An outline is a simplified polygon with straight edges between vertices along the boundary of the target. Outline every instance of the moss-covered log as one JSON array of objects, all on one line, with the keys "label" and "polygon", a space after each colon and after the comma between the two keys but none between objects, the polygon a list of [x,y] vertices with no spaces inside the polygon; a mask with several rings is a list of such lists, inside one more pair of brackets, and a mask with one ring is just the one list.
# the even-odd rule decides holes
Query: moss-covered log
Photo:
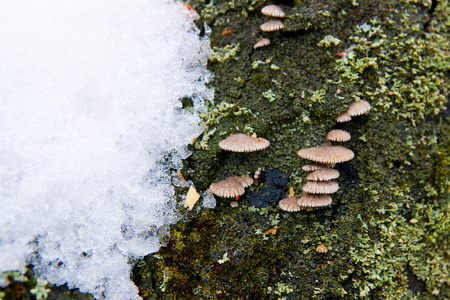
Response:
[{"label": "moss-covered log", "polygon": [[[251,175],[260,167],[266,179],[241,197],[238,208],[230,208],[230,200],[220,198],[215,209],[202,208],[198,203],[192,212],[186,212],[180,222],[172,226],[168,245],[157,253],[144,258],[134,269],[134,279],[144,299],[439,299],[450,298],[449,276],[449,173],[450,129],[447,109],[450,62],[449,32],[450,14],[447,1],[278,1],[286,13],[284,30],[272,33],[261,33],[259,25],[270,19],[259,12],[268,1],[193,1],[188,3],[201,14],[198,26],[206,22],[211,28],[212,57],[208,67],[214,72],[215,99],[203,116],[207,129],[192,145],[193,154],[187,159],[181,172],[199,190],[206,191],[210,184],[231,175]],[[299,149],[319,145],[328,131],[338,128],[350,132],[353,138],[343,145],[353,150],[356,156],[352,161],[338,165],[340,190],[333,196],[332,206],[289,214],[276,206],[291,187],[299,195],[307,173],[300,168],[307,162],[296,154]],[[271,140],[270,148],[249,154],[225,152],[218,147],[219,140],[237,132],[253,133]],[[351,102],[362,98],[373,105],[369,113],[342,124],[334,120]],[[272,40],[269,46],[254,50],[253,45],[263,36]],[[323,242],[329,250],[320,254],[314,249]],[[187,192],[187,188],[179,188],[179,197]]]}]

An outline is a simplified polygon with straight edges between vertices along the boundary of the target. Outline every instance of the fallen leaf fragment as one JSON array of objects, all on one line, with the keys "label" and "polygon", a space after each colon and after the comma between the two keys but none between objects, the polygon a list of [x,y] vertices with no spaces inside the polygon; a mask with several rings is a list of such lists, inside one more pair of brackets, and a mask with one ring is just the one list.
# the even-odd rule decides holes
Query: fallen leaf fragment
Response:
[{"label": "fallen leaf fragment", "polygon": [[194,186],[190,186],[190,187],[186,196],[186,201],[185,199],[184,207],[189,209],[189,211],[191,211],[196,202],[199,200],[200,196],[200,195],[196,190]]}]

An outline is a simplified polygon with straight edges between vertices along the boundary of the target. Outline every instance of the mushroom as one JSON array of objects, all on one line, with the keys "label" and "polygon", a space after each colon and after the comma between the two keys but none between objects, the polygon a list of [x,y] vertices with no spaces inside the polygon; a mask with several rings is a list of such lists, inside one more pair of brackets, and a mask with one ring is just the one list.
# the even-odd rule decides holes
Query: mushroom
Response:
[{"label": "mushroom", "polygon": [[309,181],[329,181],[327,180],[335,179],[339,177],[339,171],[336,170],[331,168],[324,168],[312,172],[307,175],[306,179]]},{"label": "mushroom", "polygon": [[241,176],[230,176],[237,181],[245,188],[246,188],[252,185],[253,183],[253,179],[249,177]]},{"label": "mushroom", "polygon": [[253,178],[253,184],[255,185],[259,185],[262,175],[262,170],[263,169],[259,168],[255,171]]},{"label": "mushroom", "polygon": [[262,47],[267,46],[270,44],[270,40],[266,38],[262,38],[252,47],[255,49]]},{"label": "mushroom", "polygon": [[238,202],[236,201],[231,201],[230,204],[230,206],[234,208],[239,206]]},{"label": "mushroom", "polygon": [[321,169],[325,168],[334,167],[334,164],[329,164],[315,163],[311,163],[313,164],[308,164],[303,166],[302,169],[307,172],[315,171]]},{"label": "mushroom", "polygon": [[298,198],[296,197],[290,197],[284,199],[279,202],[279,206],[282,210],[290,212],[296,212],[301,210],[305,208],[301,206],[298,203]]},{"label": "mushroom", "polygon": [[353,151],[344,147],[340,146],[334,146],[329,142],[324,142],[321,146],[317,147],[313,147],[302,149],[298,151],[298,155],[303,158],[311,160],[316,162],[328,164],[332,164],[345,162],[353,159],[354,155]]},{"label": "mushroom", "polygon": [[350,115],[349,115],[347,111],[343,113],[340,116],[334,120],[338,121],[337,122],[341,123],[350,121],[352,119]]},{"label": "mushroom", "polygon": [[303,191],[312,194],[329,194],[337,192],[339,189],[339,184],[333,181],[319,181],[321,182],[313,181],[308,181],[302,188]]},{"label": "mushroom", "polygon": [[327,135],[325,139],[325,141],[341,142],[345,142],[350,140],[351,138],[351,134],[343,130],[337,129],[334,130],[330,131]]},{"label": "mushroom", "polygon": [[268,5],[262,8],[261,13],[268,16],[279,18],[284,18],[285,16],[285,14],[279,6],[272,4],[270,5]]},{"label": "mushroom", "polygon": [[261,24],[260,29],[265,32],[270,32],[279,30],[284,28],[284,25],[280,19],[273,19]]},{"label": "mushroom", "polygon": [[211,183],[210,188],[211,192],[220,197],[227,198],[232,198],[240,196],[245,193],[245,187],[249,186],[253,183],[253,179],[248,177],[238,176],[230,176],[224,180],[216,183]]},{"label": "mushroom", "polygon": [[320,207],[329,205],[332,203],[332,199],[329,195],[321,194],[312,194],[304,192],[300,198],[298,199],[298,203],[300,206],[309,207]]},{"label": "mushroom", "polygon": [[347,111],[350,116],[358,116],[364,114],[370,110],[371,109],[371,105],[366,101],[362,100],[358,100],[349,104]]},{"label": "mushroom", "polygon": [[316,251],[320,253],[327,253],[328,251],[328,249],[323,243],[321,244],[316,247]]},{"label": "mushroom", "polygon": [[255,135],[251,137],[250,135],[244,134],[238,133],[240,134],[234,134],[219,142],[219,147],[225,150],[236,152],[249,152],[258,151],[266,148],[270,145],[269,141],[263,138],[260,138]]}]

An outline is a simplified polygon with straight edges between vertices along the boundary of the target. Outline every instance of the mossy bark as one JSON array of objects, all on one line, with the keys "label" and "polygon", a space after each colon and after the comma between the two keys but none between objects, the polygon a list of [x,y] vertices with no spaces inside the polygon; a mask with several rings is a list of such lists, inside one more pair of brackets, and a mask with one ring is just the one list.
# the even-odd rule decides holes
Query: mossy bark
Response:
[{"label": "mossy bark", "polygon": [[[251,175],[260,167],[264,175],[259,185],[251,187],[239,201],[239,208],[231,208],[229,199],[219,199],[215,209],[203,208],[200,201],[189,213],[182,207],[182,197],[188,188],[177,187],[182,219],[171,227],[167,246],[137,262],[132,275],[143,299],[450,299],[449,270],[450,117],[447,109],[450,63],[449,31],[450,13],[448,1],[411,0],[397,1],[340,0],[334,1],[278,1],[286,12],[283,31],[264,34],[258,26],[271,18],[261,15],[260,10],[269,1],[233,0],[193,0],[188,3],[203,16],[196,24],[205,31],[204,22],[211,27],[212,58],[208,66],[214,73],[215,98],[203,116],[207,129],[191,146],[192,154],[179,171],[201,191],[207,190],[210,184],[231,175]],[[355,152],[355,160],[338,165],[340,190],[332,196],[333,204],[327,207],[294,213],[282,212],[276,205],[292,188],[299,196],[306,174],[301,168],[307,162],[295,153],[302,148],[320,145],[328,131],[338,128],[351,132],[352,140],[342,144]],[[243,154],[226,152],[218,148],[218,141],[237,132],[255,133],[270,140],[270,147],[260,152]],[[341,125],[334,120],[356,98],[371,102],[372,111]],[[16,282],[0,292],[7,300],[22,297],[37,284],[31,275],[27,283]],[[89,299],[91,296],[50,286],[49,299]],[[254,50],[253,46],[263,35],[271,40],[270,46]],[[329,250],[319,254],[315,249],[323,242]],[[190,109],[190,99],[183,100],[186,109]],[[341,41],[330,43],[329,35]]]},{"label": "mossy bark", "polygon": [[[214,73],[215,100],[203,117],[207,127],[191,146],[193,153],[185,162],[182,174],[199,190],[206,191],[210,184],[231,175],[252,175],[259,166],[266,176],[265,181],[253,187],[240,199],[238,208],[230,208],[230,200],[220,198],[215,209],[204,208],[197,204],[193,211],[184,213],[181,221],[172,226],[168,245],[157,253],[144,258],[134,269],[134,279],[144,299],[396,299],[450,299],[449,273],[449,175],[450,129],[447,111],[450,62],[449,34],[450,14],[447,1],[279,1],[286,13],[284,31],[263,34],[258,26],[270,18],[259,13],[267,1],[192,1],[188,3],[203,16],[197,23],[201,28],[204,21],[211,27],[211,42],[215,52],[208,66]],[[343,145],[355,151],[355,160],[338,165],[340,190],[333,196],[332,206],[295,213],[282,212],[275,204],[292,188],[299,195],[306,173],[300,169],[307,162],[295,153],[302,148],[320,145],[327,132],[337,128],[350,132],[353,138]],[[218,148],[218,141],[237,132],[255,133],[270,140],[270,147],[260,152],[246,154],[226,152]],[[369,113],[341,125],[334,120],[355,99],[367,100],[373,107]],[[253,45],[263,35],[271,40],[270,46],[254,50]],[[323,242],[328,248],[328,253],[317,253],[314,248]],[[340,40],[336,45],[323,39],[329,35]],[[188,188],[179,188],[179,195],[185,194]]]}]

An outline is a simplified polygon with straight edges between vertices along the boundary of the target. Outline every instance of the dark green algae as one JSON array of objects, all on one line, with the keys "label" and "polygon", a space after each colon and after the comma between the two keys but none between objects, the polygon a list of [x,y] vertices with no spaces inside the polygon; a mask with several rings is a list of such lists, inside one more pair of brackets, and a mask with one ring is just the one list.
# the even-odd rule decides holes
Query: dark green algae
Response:
[{"label": "dark green algae", "polygon": [[[328,207],[295,213],[287,213],[272,205],[256,207],[248,206],[249,198],[265,197],[267,182],[251,187],[239,201],[239,208],[231,208],[229,199],[217,199],[216,209],[203,208],[198,203],[191,212],[181,211],[183,218],[172,226],[168,245],[157,253],[146,257],[134,268],[133,277],[144,299],[442,299],[450,298],[449,275],[449,173],[450,129],[448,112],[444,109],[448,100],[449,68],[449,12],[446,2],[434,2],[429,7],[404,1],[359,1],[357,6],[348,1],[285,1],[285,30],[263,35],[258,26],[269,18],[260,14],[260,9],[269,1],[189,1],[203,17],[198,26],[205,21],[212,27],[211,44],[218,53],[228,45],[239,52],[224,60],[211,59],[207,67],[215,74],[211,85],[215,90],[214,104],[207,103],[209,114],[202,115],[207,128],[190,148],[194,153],[184,162],[182,173],[199,190],[207,190],[210,184],[231,175],[252,175],[258,167],[267,175],[277,171],[288,183],[281,188],[280,198],[286,196],[291,186],[299,195],[306,173],[300,169],[306,162],[295,153],[301,148],[319,145],[328,131],[338,128],[350,131],[352,139],[343,145],[355,151],[355,160],[338,165],[340,190],[333,196],[333,204]],[[219,140],[238,132],[255,133],[271,141],[270,147],[260,152],[242,154],[223,151],[218,146]],[[357,97],[369,101],[373,108],[369,113],[341,125],[334,120]],[[317,45],[328,34],[343,41],[338,45],[323,48]],[[271,46],[253,50],[253,45],[262,35],[271,38]],[[353,51],[356,57],[345,65],[335,54]],[[330,249],[325,255],[314,250],[322,242]],[[371,25],[371,31],[366,32],[356,27],[365,23]],[[185,194],[187,189],[178,187],[178,196]]]}]

